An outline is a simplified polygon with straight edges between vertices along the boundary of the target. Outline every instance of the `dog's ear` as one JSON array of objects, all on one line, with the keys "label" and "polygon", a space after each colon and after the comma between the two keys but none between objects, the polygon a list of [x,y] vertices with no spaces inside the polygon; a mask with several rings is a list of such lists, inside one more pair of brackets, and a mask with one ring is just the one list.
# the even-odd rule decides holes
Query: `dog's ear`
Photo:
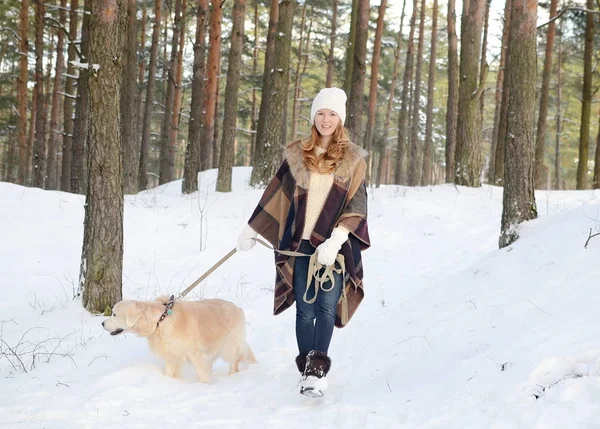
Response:
[{"label": "dog's ear", "polygon": [[142,316],[142,310],[136,302],[131,302],[125,307],[124,313],[126,325],[130,328],[134,326]]},{"label": "dog's ear", "polygon": [[127,324],[131,331],[141,336],[150,336],[156,329],[156,320],[153,321],[148,318],[150,309],[143,302],[133,302],[126,310],[125,315]]}]

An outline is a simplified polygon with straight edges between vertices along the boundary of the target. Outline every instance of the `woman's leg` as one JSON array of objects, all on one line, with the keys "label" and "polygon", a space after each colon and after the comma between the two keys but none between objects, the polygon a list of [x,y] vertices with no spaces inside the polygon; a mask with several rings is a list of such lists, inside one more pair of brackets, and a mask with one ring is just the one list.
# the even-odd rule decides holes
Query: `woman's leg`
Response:
[{"label": "woman's leg", "polygon": [[322,290],[331,288],[331,281],[323,284],[317,298],[315,330],[315,335],[314,350],[327,354],[332,337],[335,323],[337,305],[341,294],[343,279],[341,273],[334,273],[335,285],[330,291]]},{"label": "woman's leg", "polygon": [[[301,356],[305,357],[310,351],[314,349],[315,325],[316,309],[315,303],[309,304],[304,301],[304,295],[306,291],[306,286],[309,263],[309,256],[305,257],[295,257],[293,284],[296,303],[296,335],[300,357]],[[310,243],[303,241],[298,251],[302,253],[310,254],[314,253],[314,249]],[[312,299],[314,296],[314,287],[311,287],[306,299]]]}]

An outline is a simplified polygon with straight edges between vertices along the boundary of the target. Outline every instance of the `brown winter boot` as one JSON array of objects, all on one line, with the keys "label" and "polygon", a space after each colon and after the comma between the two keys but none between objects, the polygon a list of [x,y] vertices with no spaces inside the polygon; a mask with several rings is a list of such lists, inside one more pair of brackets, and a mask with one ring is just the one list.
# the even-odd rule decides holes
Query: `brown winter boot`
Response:
[{"label": "brown winter boot", "polygon": [[301,374],[304,374],[306,368],[307,354],[299,354],[295,359],[296,364],[298,369]]},{"label": "brown winter boot", "polygon": [[319,398],[323,396],[328,384],[326,376],[330,369],[331,365],[331,361],[327,354],[314,350],[307,355],[306,366],[303,379],[301,384],[300,393],[313,398]]}]

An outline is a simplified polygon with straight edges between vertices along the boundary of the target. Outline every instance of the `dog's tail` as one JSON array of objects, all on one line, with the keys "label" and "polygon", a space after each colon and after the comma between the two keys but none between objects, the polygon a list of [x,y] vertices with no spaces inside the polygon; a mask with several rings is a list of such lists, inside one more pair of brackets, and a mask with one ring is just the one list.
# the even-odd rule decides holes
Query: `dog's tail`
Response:
[{"label": "dog's tail", "polygon": [[253,352],[251,348],[247,343],[242,357],[242,361],[247,363],[249,364],[253,364],[257,363],[257,361]]}]

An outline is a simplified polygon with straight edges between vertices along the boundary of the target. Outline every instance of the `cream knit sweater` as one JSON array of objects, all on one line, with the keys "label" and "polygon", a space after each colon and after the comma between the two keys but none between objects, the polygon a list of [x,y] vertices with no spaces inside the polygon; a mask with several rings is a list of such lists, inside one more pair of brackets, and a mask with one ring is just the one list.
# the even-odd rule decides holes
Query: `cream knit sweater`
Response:
[{"label": "cream knit sweater", "polygon": [[[324,205],[326,199],[333,184],[334,178],[334,173],[324,174],[311,171],[308,190],[307,203],[304,228],[302,238],[308,241]],[[318,145],[315,149],[317,156],[319,156],[325,152],[325,150]]]}]

